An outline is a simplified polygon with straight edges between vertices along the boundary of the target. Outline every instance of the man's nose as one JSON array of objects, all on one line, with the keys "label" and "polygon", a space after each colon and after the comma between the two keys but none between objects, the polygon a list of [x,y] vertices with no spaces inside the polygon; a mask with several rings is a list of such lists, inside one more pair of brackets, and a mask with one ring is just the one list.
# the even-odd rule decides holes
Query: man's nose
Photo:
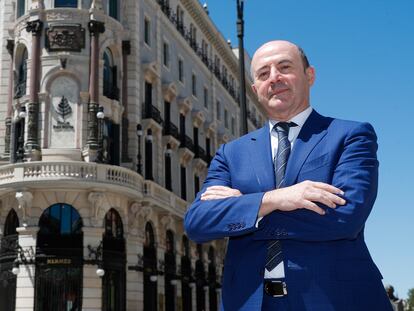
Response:
[{"label": "man's nose", "polygon": [[272,67],[270,71],[270,80],[274,82],[280,81],[281,75],[281,73],[274,67]]}]

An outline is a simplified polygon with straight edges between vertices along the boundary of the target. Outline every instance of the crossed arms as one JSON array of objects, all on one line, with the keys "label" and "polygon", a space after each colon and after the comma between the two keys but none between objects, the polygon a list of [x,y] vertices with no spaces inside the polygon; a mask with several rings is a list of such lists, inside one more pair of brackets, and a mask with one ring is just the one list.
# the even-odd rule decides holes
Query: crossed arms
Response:
[{"label": "crossed arms", "polygon": [[[266,229],[267,225],[287,233],[279,239],[293,239],[305,241],[324,241],[355,238],[361,231],[375,201],[377,190],[378,169],[376,136],[372,126],[366,123],[360,123],[347,134],[341,147],[339,159],[335,166],[330,184],[324,182],[305,180],[289,187],[263,192],[242,194],[239,190],[231,188],[231,176],[224,146],[219,149],[210,167],[209,173],[202,190],[188,211],[185,218],[185,226],[190,238],[199,242],[231,236],[238,236],[252,232],[260,236],[261,232],[254,232]],[[257,218],[265,216],[259,229],[255,226]]]}]

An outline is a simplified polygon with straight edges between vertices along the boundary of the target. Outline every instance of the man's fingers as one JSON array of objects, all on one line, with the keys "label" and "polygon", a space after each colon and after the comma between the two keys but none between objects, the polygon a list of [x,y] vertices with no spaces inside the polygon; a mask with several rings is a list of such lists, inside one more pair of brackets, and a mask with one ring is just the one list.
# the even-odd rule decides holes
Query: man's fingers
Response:
[{"label": "man's fingers", "polygon": [[313,211],[321,215],[325,215],[325,211],[317,205],[314,203],[310,201],[305,201],[303,208]]},{"label": "man's fingers", "polygon": [[320,189],[322,189],[329,192],[334,194],[338,194],[342,195],[345,193],[340,189],[338,188],[329,184],[321,182],[312,182],[312,185]]}]

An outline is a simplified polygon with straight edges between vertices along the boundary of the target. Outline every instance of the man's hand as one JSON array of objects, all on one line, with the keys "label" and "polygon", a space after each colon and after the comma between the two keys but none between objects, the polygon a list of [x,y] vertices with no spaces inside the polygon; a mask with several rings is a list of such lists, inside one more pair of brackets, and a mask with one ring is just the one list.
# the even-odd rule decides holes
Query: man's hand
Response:
[{"label": "man's hand", "polygon": [[262,217],[276,210],[285,211],[291,211],[303,208],[313,211],[321,215],[325,215],[325,211],[315,203],[321,203],[331,208],[336,208],[337,205],[343,205],[347,202],[338,195],[344,195],[343,191],[331,185],[322,182],[304,181],[289,187],[276,189],[265,193],[262,200],[262,204],[259,210],[258,216]]},{"label": "man's hand", "polygon": [[230,197],[241,196],[242,194],[239,190],[224,186],[211,186],[207,188],[205,192],[201,194],[201,200],[205,200],[222,199]]}]

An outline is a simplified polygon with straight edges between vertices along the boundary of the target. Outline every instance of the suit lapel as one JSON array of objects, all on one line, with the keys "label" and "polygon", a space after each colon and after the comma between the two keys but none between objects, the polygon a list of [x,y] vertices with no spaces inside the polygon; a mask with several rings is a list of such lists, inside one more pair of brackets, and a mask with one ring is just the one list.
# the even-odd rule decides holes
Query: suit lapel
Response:
[{"label": "suit lapel", "polygon": [[306,121],[297,138],[295,142],[287,164],[284,186],[289,186],[293,185],[296,181],[299,172],[310,153],[326,134],[326,130],[329,118],[324,117],[319,115],[314,109]]},{"label": "suit lapel", "polygon": [[273,165],[271,148],[269,126],[268,121],[265,126],[252,135],[250,142],[249,150],[251,163],[256,175],[256,177],[262,191],[267,191],[275,188],[275,184],[274,169]]}]

